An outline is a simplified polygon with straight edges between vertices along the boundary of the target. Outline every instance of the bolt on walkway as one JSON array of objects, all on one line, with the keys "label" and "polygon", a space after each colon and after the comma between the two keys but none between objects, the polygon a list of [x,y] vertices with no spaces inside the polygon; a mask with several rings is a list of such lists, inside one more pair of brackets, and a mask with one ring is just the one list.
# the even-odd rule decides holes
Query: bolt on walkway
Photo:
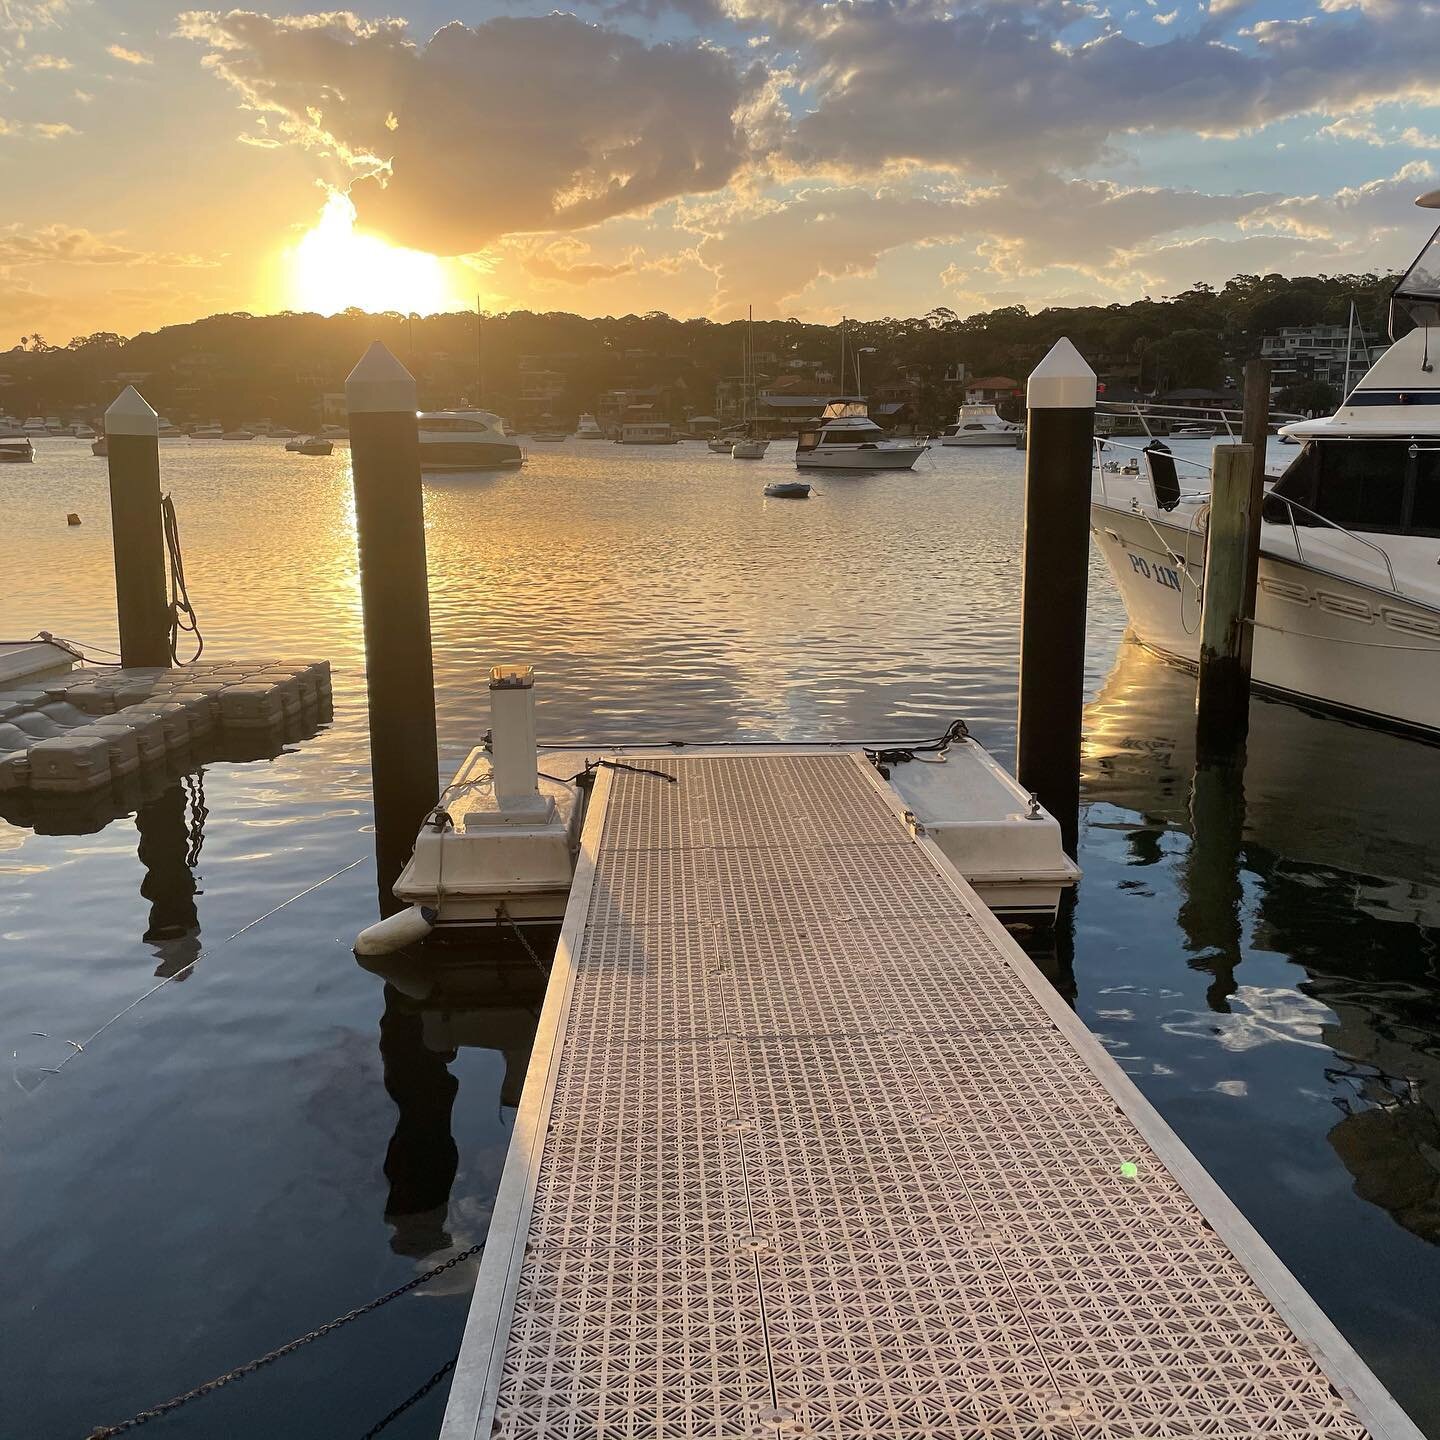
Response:
[{"label": "bolt on walkway", "polygon": [[858,752],[796,752],[625,759],[677,778],[605,770],[597,784],[560,946],[446,1414],[443,1440],[483,1437],[906,1437],[1420,1437],[1394,1401],[928,839],[911,833],[899,801]]}]

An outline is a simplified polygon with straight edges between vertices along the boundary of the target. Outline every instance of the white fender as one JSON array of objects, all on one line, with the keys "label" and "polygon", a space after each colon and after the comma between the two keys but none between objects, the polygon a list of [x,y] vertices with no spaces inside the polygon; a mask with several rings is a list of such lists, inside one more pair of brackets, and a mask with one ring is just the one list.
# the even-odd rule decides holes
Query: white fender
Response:
[{"label": "white fender", "polygon": [[353,951],[358,955],[368,956],[392,954],[408,946],[423,941],[433,929],[438,916],[437,911],[427,906],[413,905],[361,931],[355,942]]}]

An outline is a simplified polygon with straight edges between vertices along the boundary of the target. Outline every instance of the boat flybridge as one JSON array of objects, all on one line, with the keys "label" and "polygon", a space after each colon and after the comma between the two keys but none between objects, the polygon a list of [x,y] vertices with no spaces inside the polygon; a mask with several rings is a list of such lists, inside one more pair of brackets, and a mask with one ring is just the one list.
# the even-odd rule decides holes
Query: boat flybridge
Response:
[{"label": "boat flybridge", "polygon": [[968,447],[1019,446],[1025,435],[1025,425],[1003,419],[992,404],[971,403],[962,405],[955,424],[943,430],[937,443],[946,447]]},{"label": "boat flybridge", "polygon": [[420,467],[422,472],[465,472],[518,467],[525,459],[523,449],[505,434],[500,415],[484,410],[468,409],[418,413],[418,428]]},{"label": "boat flybridge", "polygon": [[[1300,442],[1302,449],[1267,490],[1262,515],[1252,670],[1256,685],[1374,723],[1440,736],[1440,376],[1440,234],[1439,228],[1393,290],[1391,336],[1407,318],[1413,328],[1398,337],[1330,417],[1285,423],[1280,436]],[[1092,532],[1124,599],[1132,632],[1142,645],[1191,665],[1198,657],[1210,471],[1153,440],[1125,463],[1111,457],[1121,442],[1109,440],[1097,459],[1092,491]],[[1440,210],[1440,190],[1417,203]]]},{"label": "boat flybridge", "polygon": [[972,738],[960,720],[932,740],[888,740],[877,745],[745,743],[691,745],[672,738],[660,744],[552,745],[536,741],[534,671],[526,664],[493,667],[489,682],[491,730],[465,760],[421,826],[412,856],[394,885],[394,895],[411,906],[362,932],[355,946],[360,956],[391,954],[432,934],[453,938],[500,925],[554,924],[566,911],[592,784],[601,768],[629,770],[674,783],[664,766],[678,758],[851,753],[909,827],[933,840],[992,910],[1001,916],[1053,920],[1061,893],[1077,881],[1079,870],[1064,852],[1059,824]]},{"label": "boat flybridge", "polygon": [[798,439],[795,460],[798,468],[873,470],[911,469],[927,447],[922,441],[889,439],[882,428],[870,419],[865,401],[857,398],[840,398],[827,403],[817,424],[801,433]]}]

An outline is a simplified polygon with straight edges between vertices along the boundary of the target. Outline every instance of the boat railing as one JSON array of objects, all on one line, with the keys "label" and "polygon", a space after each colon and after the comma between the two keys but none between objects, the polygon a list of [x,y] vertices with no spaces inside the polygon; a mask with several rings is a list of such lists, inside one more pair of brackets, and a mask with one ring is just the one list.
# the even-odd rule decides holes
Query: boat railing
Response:
[{"label": "boat railing", "polygon": [[[1107,504],[1111,503],[1108,493],[1107,476],[1128,474],[1135,478],[1148,478],[1139,460],[1146,452],[1147,446],[1129,444],[1103,436],[1096,435],[1094,439],[1094,469],[1099,478],[1102,501]],[[1106,453],[1114,450],[1131,452],[1136,458],[1136,470],[1128,471],[1107,469]],[[1177,467],[1183,465],[1209,478],[1212,468],[1206,462],[1170,452],[1170,457]],[[1208,490],[1182,490],[1179,498],[1182,502],[1202,500],[1208,496]]]},{"label": "boat railing", "polygon": [[[1301,563],[1307,563],[1295,514],[1297,510],[1312,519],[1318,526],[1334,530],[1366,549],[1373,550],[1381,558],[1392,592],[1398,595],[1403,594],[1397,581],[1390,556],[1382,547],[1289,497],[1269,489],[1265,497],[1267,503],[1271,501],[1282,503],[1287,507],[1287,517],[1295,544],[1297,557]],[[1095,437],[1096,472],[1099,476],[1102,502],[1111,504],[1106,483],[1107,470],[1100,457],[1107,449],[1127,449],[1143,455],[1146,447],[1128,445],[1101,437]],[[1180,501],[1201,502],[1209,499],[1209,491],[1191,491],[1181,490]],[[1172,454],[1172,459],[1202,471],[1207,477],[1211,475],[1211,467],[1203,463]],[[1143,471],[1132,472],[1135,478],[1143,478]],[[1138,509],[1138,501],[1132,495],[1129,500]]]},{"label": "boat railing", "polygon": [[[1138,419],[1147,436],[1155,438],[1148,422],[1151,418],[1168,423],[1173,420],[1206,422],[1222,428],[1228,438],[1236,438],[1242,428],[1244,410],[1220,406],[1198,406],[1145,401],[1107,401],[1097,400],[1097,414]],[[1267,416],[1267,429],[1277,429],[1282,425],[1308,418],[1295,412],[1270,411]]]},{"label": "boat railing", "polygon": [[1388,578],[1391,591],[1398,596],[1402,593],[1397,581],[1390,557],[1383,547],[1344,527],[1290,497],[1271,491],[1266,495],[1266,502],[1282,502],[1287,508],[1287,516],[1296,548],[1297,559],[1303,564],[1307,563],[1300,534],[1301,526],[1296,523],[1295,511],[1301,512],[1323,527],[1336,531],[1379,555]]}]

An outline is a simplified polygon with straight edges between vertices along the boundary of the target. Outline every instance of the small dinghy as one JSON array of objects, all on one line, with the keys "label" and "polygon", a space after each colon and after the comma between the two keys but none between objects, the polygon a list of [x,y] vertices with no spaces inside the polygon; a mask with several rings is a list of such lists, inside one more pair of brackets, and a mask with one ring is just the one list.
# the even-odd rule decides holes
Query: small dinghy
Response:
[{"label": "small dinghy", "polygon": [[811,491],[810,483],[795,481],[779,481],[766,485],[763,492],[766,497],[795,499],[808,498]]},{"label": "small dinghy", "polygon": [[330,456],[333,451],[333,442],[329,439],[317,437],[313,437],[302,440],[293,446],[287,444],[287,449],[293,449],[298,453],[309,456]]}]

